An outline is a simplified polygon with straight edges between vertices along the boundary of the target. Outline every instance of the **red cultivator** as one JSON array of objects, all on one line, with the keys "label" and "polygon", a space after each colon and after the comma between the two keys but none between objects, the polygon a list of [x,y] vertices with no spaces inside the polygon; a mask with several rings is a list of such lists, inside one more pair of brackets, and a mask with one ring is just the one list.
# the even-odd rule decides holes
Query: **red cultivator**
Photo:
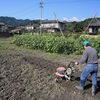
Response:
[{"label": "red cultivator", "polygon": [[75,67],[74,69],[75,64],[72,60],[67,67],[68,68],[62,67],[58,67],[56,70],[55,76],[56,75],[55,81],[58,82],[59,80],[59,78],[67,80],[71,80],[71,77],[74,72],[75,72]]}]

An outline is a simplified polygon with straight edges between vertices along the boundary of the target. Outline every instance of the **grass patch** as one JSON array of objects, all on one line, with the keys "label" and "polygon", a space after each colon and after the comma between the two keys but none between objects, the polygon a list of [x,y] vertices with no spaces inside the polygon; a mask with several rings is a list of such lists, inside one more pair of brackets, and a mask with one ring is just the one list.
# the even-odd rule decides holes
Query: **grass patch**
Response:
[{"label": "grass patch", "polygon": [[20,53],[23,52],[25,53],[26,52],[30,52],[28,53],[35,54],[33,53],[37,54],[41,54],[38,56],[43,57],[50,60],[61,60],[73,58],[73,59],[76,58],[80,58],[80,55],[75,55],[71,54],[73,55],[69,54],[71,55],[60,54],[54,53],[50,53],[39,50],[27,49],[29,48],[21,47],[22,46],[19,47],[14,44],[11,43],[12,39],[13,38],[1,38],[0,41],[0,53],[10,53],[8,54],[16,52]]}]

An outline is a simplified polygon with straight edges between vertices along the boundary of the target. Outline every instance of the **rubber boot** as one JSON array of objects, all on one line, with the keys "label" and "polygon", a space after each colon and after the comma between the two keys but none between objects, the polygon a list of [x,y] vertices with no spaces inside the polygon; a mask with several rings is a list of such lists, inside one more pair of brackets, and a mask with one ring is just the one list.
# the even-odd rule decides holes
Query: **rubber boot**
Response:
[{"label": "rubber boot", "polygon": [[80,90],[84,90],[84,86],[80,84],[81,85],[77,86],[75,87]]},{"label": "rubber boot", "polygon": [[75,87],[80,90],[84,90],[84,86],[85,82],[86,81],[80,80],[80,85]]},{"label": "rubber boot", "polygon": [[92,85],[92,96],[96,95],[96,85]]}]

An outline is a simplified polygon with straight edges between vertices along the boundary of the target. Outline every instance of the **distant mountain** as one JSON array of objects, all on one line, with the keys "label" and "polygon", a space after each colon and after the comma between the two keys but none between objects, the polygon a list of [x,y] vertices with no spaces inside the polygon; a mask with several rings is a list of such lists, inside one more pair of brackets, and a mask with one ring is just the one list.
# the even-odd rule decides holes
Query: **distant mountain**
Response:
[{"label": "distant mountain", "polygon": [[[37,24],[40,24],[40,20],[34,20],[24,19],[26,20],[21,19],[17,19],[13,17],[8,17],[0,16],[0,22],[4,23],[6,25],[11,25],[16,27],[17,26],[23,26],[29,24],[35,24],[33,23]],[[98,20],[99,22],[100,20],[100,18],[94,19],[96,18],[92,19],[94,18],[89,18],[85,20],[80,22],[64,22],[66,23],[68,27],[73,26],[73,24],[77,23],[81,23],[83,27],[86,27],[91,21],[91,19],[93,23],[94,22]],[[46,20],[48,20],[47,18]]]},{"label": "distant mountain", "polygon": [[38,22],[36,23],[40,22],[38,20],[34,20],[24,19],[26,20],[21,19],[17,19],[13,17],[8,17],[0,16],[0,22],[4,23],[6,25],[18,26],[22,26],[23,24],[23,26],[29,23],[33,23],[31,22],[35,23]]},{"label": "distant mountain", "polygon": [[[76,23],[81,23],[85,28],[88,24],[93,23],[99,21],[100,21],[100,18],[88,18],[83,21],[78,22]],[[70,22],[68,23],[72,23],[72,24],[76,22]]]}]

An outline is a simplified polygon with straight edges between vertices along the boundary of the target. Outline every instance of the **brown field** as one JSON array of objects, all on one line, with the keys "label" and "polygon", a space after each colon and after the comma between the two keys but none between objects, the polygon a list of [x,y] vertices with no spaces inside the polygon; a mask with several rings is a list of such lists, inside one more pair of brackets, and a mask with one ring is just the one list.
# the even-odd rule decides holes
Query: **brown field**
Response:
[{"label": "brown field", "polygon": [[[100,71],[99,69],[98,78],[98,83],[97,92],[96,96],[92,97],[91,92],[91,80],[89,76],[88,78],[85,86],[85,90],[84,91],[80,91],[75,88],[76,87],[74,86],[79,84],[79,76],[84,65],[80,66],[75,66],[77,70],[76,71],[73,75],[73,80],[71,81],[67,81],[63,80],[58,82],[59,83],[54,82],[55,74],[55,69],[59,66],[67,66],[68,64],[71,60],[73,61],[78,60],[80,56],[78,57],[76,57],[72,55],[64,58],[59,58],[62,56],[56,56],[56,57],[47,53],[43,53],[38,51],[26,50],[21,47],[20,48],[15,46],[12,44],[6,39],[1,39],[0,42],[0,100],[100,100],[100,79],[99,74],[100,76]],[[99,68],[100,70],[100,65]]]}]

